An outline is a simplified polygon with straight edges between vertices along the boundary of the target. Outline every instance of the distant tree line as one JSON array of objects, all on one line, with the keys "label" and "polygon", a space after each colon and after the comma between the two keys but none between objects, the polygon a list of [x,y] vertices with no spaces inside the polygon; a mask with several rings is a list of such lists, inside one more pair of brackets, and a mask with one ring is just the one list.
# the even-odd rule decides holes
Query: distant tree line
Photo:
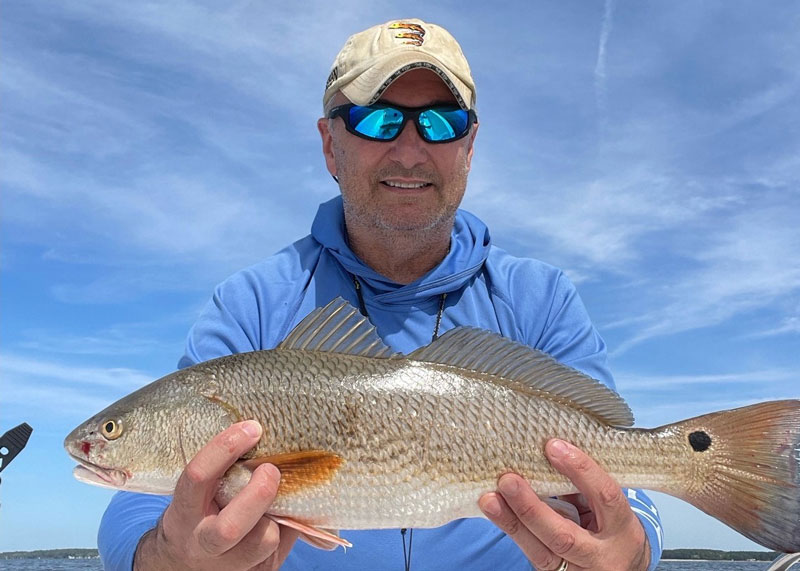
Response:
[{"label": "distant tree line", "polygon": [[32,551],[16,551],[0,553],[0,559],[39,559],[46,558],[57,559],[80,558],[98,558],[98,549],[89,549],[71,548],[69,549],[36,550]]},{"label": "distant tree line", "polygon": [[662,555],[662,559],[701,560],[712,560],[745,561],[751,560],[760,561],[771,561],[778,557],[780,554],[776,552],[752,551],[726,551],[706,549],[664,549]]},{"label": "distant tree line", "polygon": [[[698,560],[757,561],[772,561],[780,554],[776,552],[752,551],[725,551],[706,549],[664,549],[662,559]],[[38,550],[34,551],[16,551],[0,553],[0,559],[32,559],[51,558],[55,559],[80,558],[98,558],[98,549],[80,549],[74,548],[70,549]]]}]

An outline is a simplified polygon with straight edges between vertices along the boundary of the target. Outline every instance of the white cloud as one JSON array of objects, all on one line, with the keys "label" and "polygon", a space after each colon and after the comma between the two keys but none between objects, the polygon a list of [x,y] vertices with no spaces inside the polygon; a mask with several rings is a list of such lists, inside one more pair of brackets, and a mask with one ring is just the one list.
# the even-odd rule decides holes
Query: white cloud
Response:
[{"label": "white cloud", "polygon": [[760,338],[773,337],[783,335],[800,335],[800,317],[794,316],[784,317],[776,327],[752,333],[751,335],[746,336],[746,338]]},{"label": "white cloud", "polygon": [[[146,321],[129,321],[107,324],[94,328],[90,326],[85,329],[80,325],[72,323],[53,324],[49,327],[30,327],[19,330],[13,342],[7,342],[5,346],[6,350],[17,351],[25,355],[56,355],[60,358],[83,356],[92,356],[96,358],[130,356],[128,355],[150,356],[165,354],[173,346],[176,355],[181,350],[186,330],[200,312],[205,301],[188,305],[186,310],[162,311],[158,316]],[[119,298],[112,299],[110,293],[95,293],[101,296],[107,296],[107,301],[119,302]],[[121,284],[115,291],[120,292],[125,291]],[[76,303],[75,299],[65,299],[66,303]]]},{"label": "white cloud", "polygon": [[[0,76],[6,105],[16,112],[5,120],[8,137],[4,142],[5,152],[15,152],[14,159],[31,150],[69,156],[79,165],[80,154],[85,153],[97,161],[112,155],[119,154],[152,137],[155,130],[152,124],[140,120],[144,110],[138,112],[123,105],[115,83],[108,78],[103,65],[87,56],[71,56],[43,50],[30,57],[18,52],[3,56],[4,73]],[[48,189],[51,195],[58,191],[58,185]]]},{"label": "white cloud", "polygon": [[[785,202],[785,194],[780,203],[749,205],[718,221],[713,231],[706,231],[705,246],[681,253],[693,262],[664,288],[659,290],[660,299],[652,297],[649,305],[641,315],[637,329],[627,340],[615,347],[615,354],[620,354],[646,339],[721,323],[735,316],[759,309],[785,305],[786,300],[797,299],[800,293],[800,228],[795,221],[793,201]],[[607,325],[608,328],[618,326],[625,322]]]},{"label": "white cloud", "polygon": [[0,386],[3,407],[7,410],[12,409],[26,411],[37,410],[40,418],[42,411],[48,411],[51,418],[69,417],[77,411],[86,411],[86,416],[97,412],[115,400],[154,380],[153,376],[137,370],[126,368],[106,368],[68,364],[60,361],[48,361],[12,353],[3,353],[0,357],[0,371],[2,375]]},{"label": "white cloud", "polygon": [[[54,282],[52,290],[63,300],[114,299],[127,281],[140,291],[188,288],[194,278],[174,272],[175,266],[217,267],[214,277],[260,259],[307,233],[317,202],[337,192],[324,169],[314,124],[330,59],[344,38],[326,31],[343,13],[336,10],[330,18],[305,20],[292,11],[274,11],[249,2],[214,11],[195,3],[133,3],[111,11],[103,1],[62,5],[47,14],[48,19],[66,24],[77,19],[97,33],[92,38],[103,50],[45,49],[36,43],[41,38],[19,26],[4,54],[3,90],[5,108],[2,183],[5,194],[4,222],[14,242],[32,243],[44,249],[50,259],[100,261],[111,268],[100,277],[87,276],[85,283]],[[285,148],[292,148],[297,155],[285,161]]]},{"label": "white cloud", "polygon": [[102,368],[71,365],[60,362],[50,362],[14,354],[4,353],[1,360],[4,379],[14,378],[17,382],[9,382],[10,386],[16,384],[24,384],[20,379],[32,380],[36,382],[43,382],[60,387],[65,383],[84,385],[91,385],[104,388],[119,388],[123,390],[133,390],[153,380],[152,376],[129,368]]},{"label": "white cloud", "polygon": [[155,339],[133,338],[126,336],[120,331],[112,329],[97,335],[82,335],[62,334],[33,330],[25,332],[26,340],[21,341],[16,344],[19,348],[28,351],[39,351],[46,350],[53,353],[59,353],[73,355],[115,355],[138,354],[156,350],[159,346]]},{"label": "white cloud", "polygon": [[[178,66],[182,73],[190,71],[236,89],[245,95],[259,99],[263,104],[301,113],[313,102],[320,109],[325,79],[334,55],[343,43],[342,33],[331,33],[331,30],[348,30],[353,21],[348,5],[340,5],[334,10],[325,2],[312,2],[277,10],[266,4],[247,2],[219,5],[204,5],[193,2],[143,2],[127,3],[109,11],[106,1],[92,1],[65,5],[61,8],[73,17],[78,17],[102,29],[116,30],[129,37],[135,29],[136,39],[141,42],[137,51],[128,55],[142,61],[165,67]],[[311,18],[303,16],[321,12],[326,14],[324,18]],[[308,88],[309,83],[318,86],[312,93]]]},{"label": "white cloud", "polygon": [[738,373],[698,374],[676,375],[645,375],[624,372],[615,374],[615,379],[620,390],[627,391],[647,392],[653,389],[662,388],[667,388],[676,392],[689,391],[692,387],[701,386],[713,391],[713,385],[755,385],[776,384],[780,386],[797,378],[797,371],[786,369],[768,369]]},{"label": "white cloud", "polygon": [[713,212],[728,205],[731,198],[698,195],[695,186],[661,172],[657,165],[637,164],[600,178],[588,178],[562,186],[556,182],[531,188],[512,183],[503,177],[487,180],[480,174],[472,179],[479,191],[468,199],[478,212],[487,213],[496,229],[523,233],[532,244],[545,238],[554,257],[578,263],[588,269],[629,273],[635,263],[647,254],[645,250],[647,236],[662,231],[668,231],[699,223]]},{"label": "white cloud", "polygon": [[618,391],[630,404],[636,418],[636,426],[655,427],[709,413],[741,407],[770,400],[797,399],[797,370],[791,367],[777,367],[718,373],[691,373],[670,375],[636,372],[627,363],[616,370],[614,374]]}]

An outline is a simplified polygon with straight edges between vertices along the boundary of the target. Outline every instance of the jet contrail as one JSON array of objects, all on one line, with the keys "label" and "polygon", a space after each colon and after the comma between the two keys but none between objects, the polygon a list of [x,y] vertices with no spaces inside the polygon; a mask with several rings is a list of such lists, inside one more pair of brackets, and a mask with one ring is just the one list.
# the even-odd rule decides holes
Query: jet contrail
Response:
[{"label": "jet contrail", "polygon": [[601,116],[605,115],[606,105],[606,47],[613,23],[613,16],[616,0],[606,0],[605,3],[598,49],[597,59],[594,72],[595,78],[595,91],[598,110]]}]

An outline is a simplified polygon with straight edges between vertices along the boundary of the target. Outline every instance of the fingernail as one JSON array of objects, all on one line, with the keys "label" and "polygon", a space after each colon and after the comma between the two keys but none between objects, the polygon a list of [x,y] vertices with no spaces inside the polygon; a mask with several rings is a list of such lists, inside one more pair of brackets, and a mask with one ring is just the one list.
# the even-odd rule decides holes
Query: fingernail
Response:
[{"label": "fingernail", "polygon": [[243,422],[242,427],[243,431],[250,437],[260,437],[262,432],[261,426],[258,422],[251,420]]},{"label": "fingernail", "polygon": [[499,491],[505,495],[515,495],[519,490],[519,484],[516,478],[512,476],[504,476],[499,479],[498,486]]},{"label": "fingernail", "polygon": [[492,517],[498,517],[501,512],[501,507],[497,497],[493,494],[488,494],[479,500],[479,507],[487,516]]},{"label": "fingernail", "polygon": [[569,453],[569,447],[567,443],[561,440],[555,439],[549,442],[549,447],[550,455],[553,457],[566,457]]},{"label": "fingernail", "polygon": [[262,471],[267,472],[266,477],[267,475],[269,479],[278,481],[280,478],[280,472],[276,466],[270,463],[267,463],[263,465]]}]

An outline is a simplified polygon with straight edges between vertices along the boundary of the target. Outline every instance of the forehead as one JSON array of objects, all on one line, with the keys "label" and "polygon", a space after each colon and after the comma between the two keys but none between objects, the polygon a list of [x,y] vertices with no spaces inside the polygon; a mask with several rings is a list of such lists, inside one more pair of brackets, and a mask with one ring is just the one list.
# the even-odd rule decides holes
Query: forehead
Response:
[{"label": "forehead", "polygon": [[387,102],[410,107],[422,106],[431,103],[447,103],[451,102],[457,104],[457,100],[445,83],[435,72],[425,69],[413,69],[402,75],[391,84],[382,95],[380,100]]}]

